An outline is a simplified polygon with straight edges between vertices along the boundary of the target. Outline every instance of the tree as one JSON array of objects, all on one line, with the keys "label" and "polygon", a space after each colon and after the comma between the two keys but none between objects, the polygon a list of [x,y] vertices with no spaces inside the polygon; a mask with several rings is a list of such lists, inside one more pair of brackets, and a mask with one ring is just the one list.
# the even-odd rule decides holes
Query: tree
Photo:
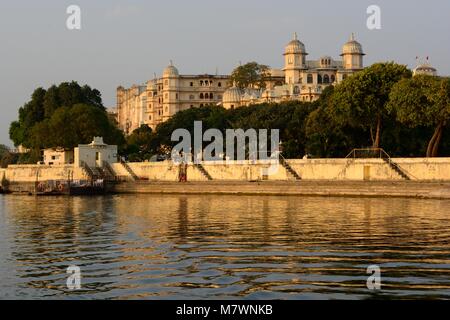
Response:
[{"label": "tree", "polygon": [[[36,144],[36,138],[32,136],[32,132],[35,132],[34,127],[45,120],[49,120],[59,108],[65,107],[70,108],[77,104],[83,104],[88,105],[101,111],[106,112],[102,102],[101,95],[99,91],[86,85],[82,87],[77,82],[64,82],[57,86],[55,85],[46,90],[42,88],[37,88],[33,93],[29,102],[19,109],[19,116],[18,120],[11,123],[9,132],[11,138],[16,146],[23,145],[26,147],[31,147]],[[67,125],[71,124],[69,119]],[[50,140],[52,137],[48,137]]]},{"label": "tree", "polygon": [[269,66],[259,64],[255,62],[251,62],[244,65],[242,65],[234,69],[230,77],[229,81],[231,86],[235,86],[242,89],[249,88],[266,88],[266,81],[270,78],[269,70]]},{"label": "tree", "polygon": [[108,115],[102,103],[100,92],[87,86],[81,86],[74,82],[66,82],[57,86],[53,86],[46,90],[39,88],[35,90],[29,102],[19,109],[19,119],[11,123],[9,132],[11,138],[16,146],[21,145],[31,149],[29,161],[34,162],[41,149],[55,147],[73,148],[80,144],[85,144],[91,142],[94,136],[103,136],[107,144],[117,144],[120,150],[125,143],[125,139],[122,133]]},{"label": "tree", "polygon": [[142,161],[150,159],[152,155],[156,153],[157,145],[155,137],[151,128],[147,125],[142,125],[142,126],[133,131],[131,135],[127,137],[127,143],[126,152],[128,155],[128,157],[134,161]]},{"label": "tree", "polygon": [[389,115],[386,107],[389,101],[389,95],[393,86],[402,79],[411,77],[411,72],[405,66],[392,63],[377,63],[366,69],[355,74],[336,86],[332,101],[333,106],[332,110],[341,124],[347,123],[353,127],[359,127],[370,132],[370,137],[374,148],[380,147],[381,133],[383,120]]},{"label": "tree", "polygon": [[395,85],[392,90],[388,107],[389,112],[395,115],[397,120],[401,123],[413,128],[424,126],[434,127],[434,132],[428,143],[426,154],[427,157],[437,157],[439,148],[445,128],[450,120],[450,79],[419,75],[412,78],[402,80]]}]

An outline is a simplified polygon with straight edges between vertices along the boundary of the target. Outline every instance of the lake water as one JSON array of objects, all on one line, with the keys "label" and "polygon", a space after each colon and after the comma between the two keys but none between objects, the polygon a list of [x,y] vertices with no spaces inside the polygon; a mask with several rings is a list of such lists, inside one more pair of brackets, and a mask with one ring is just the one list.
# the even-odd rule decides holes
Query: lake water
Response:
[{"label": "lake water", "polygon": [[[0,196],[0,298],[85,299],[359,299],[376,298],[450,298],[450,201],[397,199],[287,197],[118,195],[114,196],[88,198],[13,196]],[[67,269],[72,264],[81,269],[81,290],[72,291],[66,288]],[[366,283],[370,264],[381,267],[381,290],[368,290]]]}]

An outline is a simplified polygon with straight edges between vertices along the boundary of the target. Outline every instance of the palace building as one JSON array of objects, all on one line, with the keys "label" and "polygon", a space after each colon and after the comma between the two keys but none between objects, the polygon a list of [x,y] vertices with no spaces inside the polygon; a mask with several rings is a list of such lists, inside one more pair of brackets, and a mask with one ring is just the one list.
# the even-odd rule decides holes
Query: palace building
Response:
[{"label": "palace building", "polygon": [[227,88],[229,76],[223,75],[180,75],[176,67],[171,63],[163,72],[163,77],[148,81],[145,85],[135,85],[128,89],[121,87],[117,88],[117,101],[116,116],[119,126],[125,133],[129,134],[142,125],[145,124],[155,129],[157,125],[167,120],[177,112],[191,108],[212,104],[216,105],[222,102],[223,94]]},{"label": "palace building", "polygon": [[356,72],[364,68],[363,61],[364,53],[361,44],[356,41],[353,34],[348,42],[343,45],[340,61],[329,56],[324,56],[317,60],[307,60],[308,54],[304,44],[298,40],[296,33],[293,40],[286,47],[284,53],[284,68],[281,70],[270,70],[271,76],[282,76],[284,83],[280,85],[273,82],[268,82],[265,89],[247,89],[243,90],[233,87],[226,91],[223,98],[223,106],[228,109],[245,106],[252,104],[268,102],[299,101],[313,101],[317,100],[324,89],[328,86],[337,84]]},{"label": "palace building", "polygon": [[355,40],[354,34],[342,49],[341,59],[334,59],[329,56],[324,56],[317,60],[307,60],[308,53],[305,46],[295,35],[293,40],[289,42],[284,51],[284,69],[270,69],[270,78],[264,89],[250,88],[243,90],[229,85],[229,75],[180,75],[178,69],[171,63],[163,72],[162,77],[151,80],[143,85],[135,85],[128,89],[117,87],[117,97],[116,118],[121,129],[128,134],[145,124],[155,129],[157,125],[167,120],[179,111],[211,104],[220,105],[229,109],[265,102],[300,101],[316,101],[326,87],[340,82],[354,73],[364,68],[363,61],[364,54],[361,44]]}]

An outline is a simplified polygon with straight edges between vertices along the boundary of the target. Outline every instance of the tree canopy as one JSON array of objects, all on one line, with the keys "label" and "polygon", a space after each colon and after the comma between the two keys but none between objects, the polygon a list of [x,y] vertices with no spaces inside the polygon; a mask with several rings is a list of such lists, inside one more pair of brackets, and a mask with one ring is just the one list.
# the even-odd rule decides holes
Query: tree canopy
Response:
[{"label": "tree canopy", "polygon": [[355,74],[344,81],[337,86],[332,98],[332,110],[337,120],[343,124],[346,123],[353,127],[359,127],[369,131],[373,147],[380,148],[382,124],[388,115],[387,106],[391,89],[396,83],[402,79],[411,77],[411,71],[405,66],[392,63],[377,63]]},{"label": "tree canopy", "polygon": [[109,118],[103,105],[100,92],[87,86],[81,86],[75,82],[64,82],[57,86],[55,85],[47,89],[39,88],[34,91],[29,102],[19,109],[19,119],[10,124],[10,137],[16,146],[21,145],[35,150],[43,148],[56,147],[72,148],[81,143],[89,143],[94,136],[103,136],[106,143],[122,145],[125,141],[121,132]]},{"label": "tree canopy", "polygon": [[450,79],[420,75],[409,79],[404,79],[400,81],[394,86],[390,95],[390,101],[388,107],[389,112],[394,115],[399,122],[412,128],[423,127],[434,127],[434,132],[428,143],[427,150],[427,157],[437,157],[439,148],[444,132],[444,130],[450,120]]},{"label": "tree canopy", "polygon": [[229,80],[231,86],[235,86],[242,89],[249,88],[265,88],[267,79],[270,77],[269,70],[269,66],[259,64],[255,62],[250,62],[246,64],[239,66],[233,70]]}]

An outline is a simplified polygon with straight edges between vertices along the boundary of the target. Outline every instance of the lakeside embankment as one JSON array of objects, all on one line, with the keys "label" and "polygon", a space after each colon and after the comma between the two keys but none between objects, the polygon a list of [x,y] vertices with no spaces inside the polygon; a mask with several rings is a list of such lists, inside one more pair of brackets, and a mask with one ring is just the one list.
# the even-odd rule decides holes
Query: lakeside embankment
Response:
[{"label": "lakeside embankment", "polygon": [[191,182],[186,183],[168,182],[145,182],[132,182],[120,183],[113,186],[111,191],[115,193],[156,194],[175,194],[194,195],[198,194],[213,195],[252,195],[293,196],[314,196],[337,197],[401,197],[427,199],[450,199],[450,183],[430,182],[417,182],[407,181],[403,182],[373,181],[369,182],[347,181],[272,181],[247,182],[225,181]]},{"label": "lakeside embankment", "polygon": [[223,163],[205,162],[200,165],[189,165],[187,169],[188,183],[177,183],[179,167],[170,161],[155,163],[113,163],[107,168],[88,168],[71,165],[55,165],[51,166],[35,165],[16,165],[0,170],[0,180],[5,188],[12,192],[33,193],[36,182],[54,180],[90,180],[94,171],[97,178],[103,174],[103,178],[114,182],[108,184],[108,191],[116,193],[199,194],[287,195],[306,196],[353,196],[376,197],[405,197],[443,199],[450,199],[450,158],[405,158],[401,159],[339,159],[323,159],[289,160],[281,161],[269,175],[264,174],[270,165],[265,161]]}]

